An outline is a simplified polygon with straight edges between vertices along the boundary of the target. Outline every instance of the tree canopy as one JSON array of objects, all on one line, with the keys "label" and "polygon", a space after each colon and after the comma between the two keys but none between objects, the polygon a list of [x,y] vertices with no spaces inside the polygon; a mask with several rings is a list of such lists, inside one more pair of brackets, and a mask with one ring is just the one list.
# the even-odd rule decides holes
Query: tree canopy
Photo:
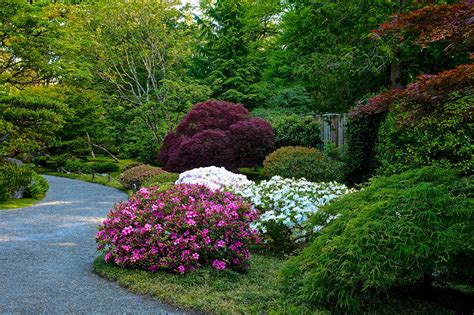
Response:
[{"label": "tree canopy", "polygon": [[[0,94],[3,108],[0,139],[12,138],[21,129],[8,112],[20,104],[40,111],[45,107],[52,112],[31,124],[37,136],[47,121],[56,127],[47,129],[53,138],[41,139],[31,134],[35,149],[45,154],[94,155],[95,150],[125,157],[137,157],[146,161],[153,161],[164,137],[190,109],[192,104],[212,98],[241,103],[257,113],[271,112],[280,115],[308,115],[327,112],[346,113],[356,104],[394,87],[402,88],[414,81],[421,74],[435,74],[470,62],[469,55],[472,50],[472,4],[464,1],[366,0],[362,1],[294,0],[289,1],[267,0],[204,0],[196,8],[177,1],[139,1],[113,0],[87,1],[0,0]],[[34,153],[19,142],[3,140],[0,145],[5,154]]]}]

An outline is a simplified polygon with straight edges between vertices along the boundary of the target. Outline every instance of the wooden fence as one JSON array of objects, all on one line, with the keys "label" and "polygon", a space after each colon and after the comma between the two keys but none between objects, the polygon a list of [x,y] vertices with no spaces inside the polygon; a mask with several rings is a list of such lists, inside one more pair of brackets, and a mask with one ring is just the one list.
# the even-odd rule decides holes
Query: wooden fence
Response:
[{"label": "wooden fence", "polygon": [[335,144],[339,147],[345,144],[345,128],[347,120],[347,116],[344,114],[334,114],[326,113],[328,114],[315,115],[315,118],[319,121],[320,125],[320,134],[323,144],[327,142],[331,142]]}]

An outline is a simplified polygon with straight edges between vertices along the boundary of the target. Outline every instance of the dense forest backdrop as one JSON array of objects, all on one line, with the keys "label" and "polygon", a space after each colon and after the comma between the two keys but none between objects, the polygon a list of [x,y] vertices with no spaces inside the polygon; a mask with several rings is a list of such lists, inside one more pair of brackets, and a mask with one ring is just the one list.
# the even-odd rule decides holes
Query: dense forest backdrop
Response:
[{"label": "dense forest backdrop", "polygon": [[[449,50],[443,42],[423,46],[407,36],[397,33],[380,35],[381,26],[394,14],[405,13],[434,4],[453,4],[459,1],[369,0],[252,0],[202,0],[197,7],[175,1],[134,1],[118,0],[82,1],[0,0],[0,153],[27,159],[47,155],[63,157],[102,154],[120,158],[137,158],[147,162],[153,162],[165,135],[196,102],[212,98],[242,103],[257,116],[272,120],[275,116],[288,114],[309,115],[320,113],[346,113],[357,104],[391,88],[404,87],[422,73],[432,75],[470,61],[468,49]],[[430,20],[418,20],[419,25],[430,24]]]}]

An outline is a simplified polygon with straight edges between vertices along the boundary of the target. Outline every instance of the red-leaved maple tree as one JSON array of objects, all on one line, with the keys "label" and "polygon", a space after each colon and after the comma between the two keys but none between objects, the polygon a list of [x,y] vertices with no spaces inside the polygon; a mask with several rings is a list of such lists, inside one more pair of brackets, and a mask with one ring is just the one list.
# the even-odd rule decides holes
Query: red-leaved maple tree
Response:
[{"label": "red-leaved maple tree", "polygon": [[414,43],[423,47],[427,47],[434,42],[447,42],[448,44],[444,50],[453,50],[462,49],[465,47],[472,48],[474,41],[474,6],[470,0],[465,3],[452,5],[431,5],[403,14],[393,15],[389,21],[380,25],[378,29],[373,31],[373,34],[380,36],[391,34],[396,36],[402,40],[409,34],[413,34],[416,36]]}]

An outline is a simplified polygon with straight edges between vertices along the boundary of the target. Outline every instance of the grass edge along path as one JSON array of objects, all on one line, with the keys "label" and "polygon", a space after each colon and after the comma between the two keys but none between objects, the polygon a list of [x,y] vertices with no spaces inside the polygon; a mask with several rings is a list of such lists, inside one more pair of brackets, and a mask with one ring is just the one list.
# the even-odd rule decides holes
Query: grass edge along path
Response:
[{"label": "grass edge along path", "polygon": [[187,310],[217,314],[253,313],[290,314],[326,314],[326,312],[315,310],[310,311],[299,305],[292,304],[278,286],[277,274],[284,259],[271,256],[254,254],[250,261],[250,270],[246,273],[239,273],[227,270],[223,271],[218,271],[212,268],[204,268],[185,275],[172,274],[163,271],[154,273],[136,269],[123,269],[112,264],[105,263],[103,256],[99,256],[93,263],[93,270],[99,275],[109,280],[113,281],[135,293],[147,295],[157,298],[161,302],[173,305]]},{"label": "grass edge along path", "polygon": [[102,185],[117,189],[126,192],[128,192],[126,188],[116,179],[112,175],[110,182],[106,176],[97,175],[93,178],[91,174],[71,174],[41,170],[40,174],[55,176],[73,179],[80,180],[88,182]]},{"label": "grass edge along path", "polygon": [[3,210],[10,210],[24,208],[32,206],[36,203],[43,199],[43,197],[38,199],[34,198],[23,198],[19,199],[11,198],[4,201],[0,201],[0,211]]},{"label": "grass edge along path", "polygon": [[[249,271],[243,274],[230,271],[220,271],[210,268],[199,269],[194,272],[184,275],[173,274],[162,271],[153,273],[137,269],[124,269],[115,265],[105,263],[103,255],[97,257],[93,264],[93,269],[95,273],[126,288],[132,292],[153,297],[163,303],[169,304],[185,310],[214,314],[331,314],[331,310],[320,307],[315,309],[292,300],[279,288],[278,279],[279,270],[285,259],[267,255],[253,254],[250,263],[251,267]],[[384,302],[375,302],[367,312],[377,314],[456,314],[456,312],[436,304],[414,298],[402,299],[392,296]]]}]

